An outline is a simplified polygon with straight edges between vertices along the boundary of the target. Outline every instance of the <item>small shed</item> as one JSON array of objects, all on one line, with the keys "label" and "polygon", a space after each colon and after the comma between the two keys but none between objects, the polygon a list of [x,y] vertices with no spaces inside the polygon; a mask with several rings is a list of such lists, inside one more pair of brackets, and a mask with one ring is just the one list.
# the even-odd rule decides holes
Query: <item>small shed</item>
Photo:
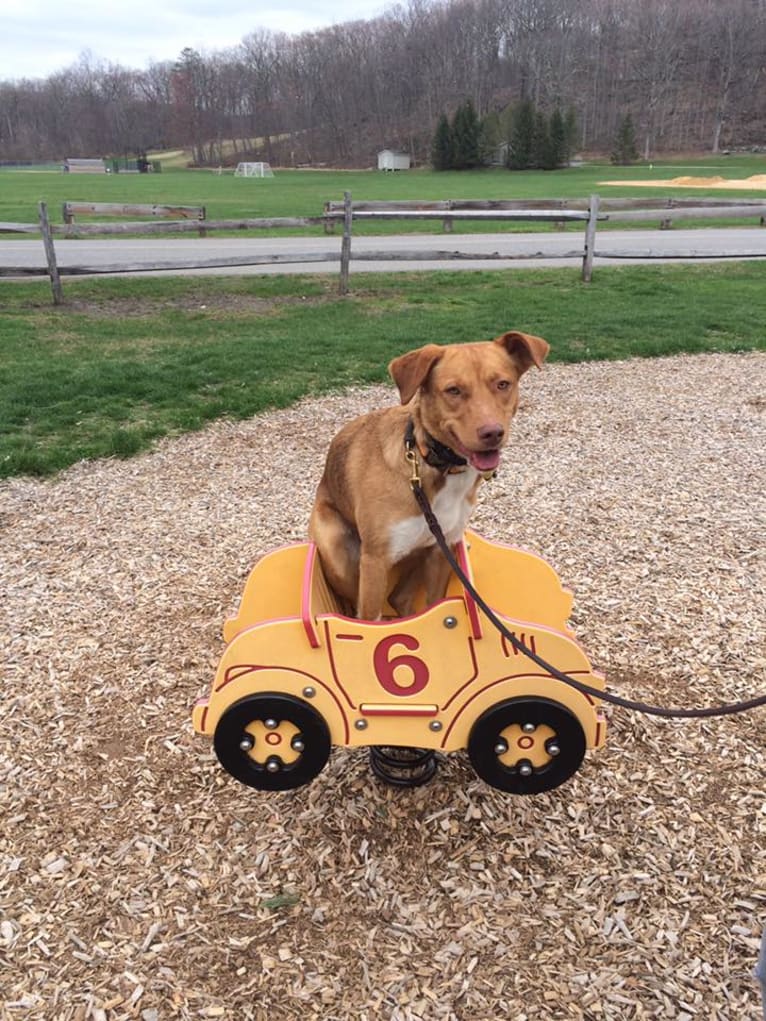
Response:
[{"label": "small shed", "polygon": [[390,149],[385,149],[378,152],[378,169],[388,171],[405,170],[410,169],[410,155],[402,151]]}]

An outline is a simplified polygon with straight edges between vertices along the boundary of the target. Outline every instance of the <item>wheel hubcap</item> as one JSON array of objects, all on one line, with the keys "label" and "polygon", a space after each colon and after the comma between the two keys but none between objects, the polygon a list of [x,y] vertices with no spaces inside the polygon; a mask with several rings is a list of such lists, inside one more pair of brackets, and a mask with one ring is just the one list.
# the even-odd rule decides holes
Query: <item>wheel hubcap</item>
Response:
[{"label": "wheel hubcap", "polygon": [[[546,724],[534,725],[514,723],[502,730],[498,736],[495,749],[501,763],[509,768],[518,768],[521,775],[530,776],[533,770],[541,768],[548,764],[554,755],[559,751],[556,732]],[[550,751],[551,747],[557,747],[557,752]]]},{"label": "wheel hubcap", "polygon": [[299,759],[304,746],[299,729],[289,721],[278,721],[270,718],[266,720],[255,720],[247,725],[239,747],[254,761],[263,766],[270,772],[275,772]]}]

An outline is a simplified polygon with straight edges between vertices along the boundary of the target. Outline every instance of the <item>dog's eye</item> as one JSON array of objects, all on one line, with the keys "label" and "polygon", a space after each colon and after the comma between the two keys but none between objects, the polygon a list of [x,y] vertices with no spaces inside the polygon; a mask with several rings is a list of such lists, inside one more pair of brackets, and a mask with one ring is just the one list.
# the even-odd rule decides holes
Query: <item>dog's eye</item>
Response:
[{"label": "dog's eye", "polygon": [[509,389],[512,385],[509,380],[499,380],[496,385],[498,390],[504,391]]},{"label": "dog's eye", "polygon": [[451,396],[461,396],[461,389],[457,386],[450,386],[445,389],[445,393]]}]

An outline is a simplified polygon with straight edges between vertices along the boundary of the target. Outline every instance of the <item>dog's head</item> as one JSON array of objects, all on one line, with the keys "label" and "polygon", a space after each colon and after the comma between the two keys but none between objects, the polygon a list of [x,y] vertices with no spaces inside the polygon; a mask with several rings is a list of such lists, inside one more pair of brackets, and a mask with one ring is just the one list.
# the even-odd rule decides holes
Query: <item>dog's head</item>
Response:
[{"label": "dog's head", "polygon": [[541,338],[510,330],[493,341],[443,346],[430,344],[402,355],[390,362],[389,371],[399,390],[402,403],[407,404],[417,396],[417,415],[426,431],[464,457],[479,471],[493,470],[499,462],[501,448],[507,443],[510,422],[518,407],[518,384],[522,375],[534,364],[540,369],[549,351],[549,344]]}]

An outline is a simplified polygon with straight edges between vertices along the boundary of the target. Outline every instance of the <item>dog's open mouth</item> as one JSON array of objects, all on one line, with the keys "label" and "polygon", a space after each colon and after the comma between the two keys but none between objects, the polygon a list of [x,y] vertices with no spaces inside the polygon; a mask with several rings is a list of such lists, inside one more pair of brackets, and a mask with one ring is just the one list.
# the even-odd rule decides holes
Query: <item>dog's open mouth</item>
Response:
[{"label": "dog's open mouth", "polygon": [[466,452],[470,464],[479,471],[483,472],[495,470],[498,466],[500,459],[500,449],[492,449],[483,451]]},{"label": "dog's open mouth", "polygon": [[472,450],[466,447],[459,441],[455,432],[451,429],[453,445],[453,449],[469,462],[468,463],[478,471],[483,472],[494,471],[499,465],[502,448],[498,447],[481,450]]}]

